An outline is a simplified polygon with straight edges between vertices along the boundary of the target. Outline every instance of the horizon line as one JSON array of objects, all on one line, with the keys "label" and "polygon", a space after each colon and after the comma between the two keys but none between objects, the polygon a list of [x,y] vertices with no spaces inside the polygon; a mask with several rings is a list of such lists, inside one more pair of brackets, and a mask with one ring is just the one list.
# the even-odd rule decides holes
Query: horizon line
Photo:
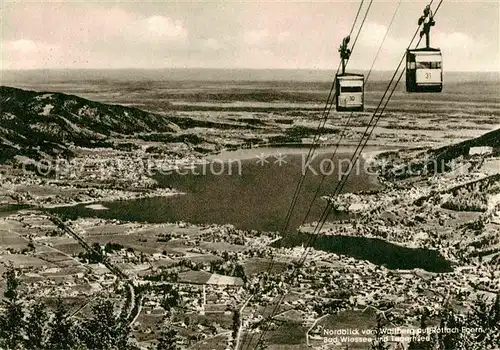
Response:
[{"label": "horizon line", "polygon": [[[128,67],[120,68],[117,67],[113,68],[35,68],[13,69],[8,68],[6,69],[0,68],[0,73],[5,72],[19,72],[42,71],[101,71],[112,70],[116,71],[123,70],[142,70],[146,71],[163,70],[187,70],[191,69],[204,70],[237,70],[260,71],[335,71],[335,68],[263,68],[241,67],[233,67],[229,68],[223,67],[162,67],[156,68],[134,67]],[[449,69],[444,71],[444,73],[448,72],[461,73],[500,73],[500,70],[451,70]],[[373,69],[374,72],[393,72],[393,69]],[[368,69],[351,68],[352,71],[368,71]]]}]

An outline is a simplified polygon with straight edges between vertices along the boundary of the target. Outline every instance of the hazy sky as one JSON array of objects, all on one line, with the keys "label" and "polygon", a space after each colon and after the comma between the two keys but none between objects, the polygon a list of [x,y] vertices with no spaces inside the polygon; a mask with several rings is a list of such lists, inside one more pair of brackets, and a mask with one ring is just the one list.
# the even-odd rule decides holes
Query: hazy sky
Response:
[{"label": "hazy sky", "polygon": [[[338,47],[343,37],[348,34],[360,2],[356,0],[348,1],[237,1],[129,1],[104,2],[96,1],[10,1],[0,0],[1,8],[0,48],[2,69],[61,68],[152,68],[175,67],[240,68],[303,68],[336,69],[339,62]],[[443,49],[444,69],[472,71],[500,70],[499,49],[499,32],[500,0],[445,0],[435,18],[436,24],[431,33],[431,45]],[[352,69],[369,69],[399,0],[374,0],[349,64]],[[375,69],[394,69],[416,28],[418,19],[427,2],[418,0],[402,0],[397,15],[375,65]],[[370,0],[365,0],[364,10]],[[435,0],[433,9],[439,1]]]}]

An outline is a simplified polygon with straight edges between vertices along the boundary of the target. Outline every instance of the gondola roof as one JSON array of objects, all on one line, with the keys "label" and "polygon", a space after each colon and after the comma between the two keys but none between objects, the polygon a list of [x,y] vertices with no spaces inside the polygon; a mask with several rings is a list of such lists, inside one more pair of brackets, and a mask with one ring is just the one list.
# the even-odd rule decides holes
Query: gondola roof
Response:
[{"label": "gondola roof", "polygon": [[415,49],[408,49],[408,51],[413,52],[438,52],[442,51],[438,48],[417,48]]},{"label": "gondola roof", "polygon": [[352,73],[348,73],[340,74],[342,73],[338,74],[337,73],[337,77],[342,77],[344,76],[349,77],[347,76],[356,77],[363,77],[364,79],[364,75],[362,74]]}]

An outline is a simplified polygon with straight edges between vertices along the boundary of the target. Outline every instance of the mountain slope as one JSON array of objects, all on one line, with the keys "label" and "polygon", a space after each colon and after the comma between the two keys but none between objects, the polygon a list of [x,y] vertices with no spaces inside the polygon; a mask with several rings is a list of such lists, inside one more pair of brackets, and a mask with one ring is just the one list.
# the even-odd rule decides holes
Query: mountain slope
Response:
[{"label": "mountain slope", "polygon": [[470,148],[475,147],[489,146],[493,148],[494,152],[498,152],[500,149],[500,128],[487,133],[479,137],[469,140],[464,141],[450,146],[446,146],[435,150],[431,153],[434,159],[440,163],[445,163],[457,158],[461,156],[468,156]]},{"label": "mountain slope", "polygon": [[110,137],[116,137],[143,132],[175,132],[178,128],[171,118],[124,106],[103,104],[75,96],[58,93],[43,93],[2,86],[0,92],[0,162],[11,158],[15,155],[23,155],[38,158],[44,153],[48,155],[54,155],[59,154],[70,155],[66,145],[71,144],[77,146],[88,147],[107,146],[105,140]]},{"label": "mountain slope", "polygon": [[387,179],[401,180],[426,174],[430,175],[449,171],[453,169],[453,162],[461,157],[466,160],[477,158],[477,156],[469,156],[470,148],[477,147],[492,147],[492,156],[500,155],[500,129],[496,129],[473,139],[463,141],[459,143],[425,151],[419,150],[390,151],[379,154],[377,158],[380,163],[377,168],[380,173]]}]

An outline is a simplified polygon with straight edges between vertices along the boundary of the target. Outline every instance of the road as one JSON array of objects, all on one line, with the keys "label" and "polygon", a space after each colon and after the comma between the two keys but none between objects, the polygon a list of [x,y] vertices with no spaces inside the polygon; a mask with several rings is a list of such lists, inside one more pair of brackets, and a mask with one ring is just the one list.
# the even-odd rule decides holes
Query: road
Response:
[{"label": "road", "polygon": [[244,302],[239,310],[240,320],[240,324],[238,330],[236,339],[235,344],[235,350],[238,350],[240,345],[241,337],[242,332],[243,334],[243,313],[244,309],[253,297],[254,296],[253,294]]},{"label": "road", "polygon": [[[140,295],[137,299],[138,299],[136,303],[138,304],[137,309],[137,310],[133,316],[131,313],[131,311],[129,316],[130,321],[129,324],[131,327],[133,324],[137,319],[141,312],[142,308],[142,301],[143,299]],[[134,300],[136,300],[135,299],[131,299]],[[132,311],[133,309],[130,310]]]}]

